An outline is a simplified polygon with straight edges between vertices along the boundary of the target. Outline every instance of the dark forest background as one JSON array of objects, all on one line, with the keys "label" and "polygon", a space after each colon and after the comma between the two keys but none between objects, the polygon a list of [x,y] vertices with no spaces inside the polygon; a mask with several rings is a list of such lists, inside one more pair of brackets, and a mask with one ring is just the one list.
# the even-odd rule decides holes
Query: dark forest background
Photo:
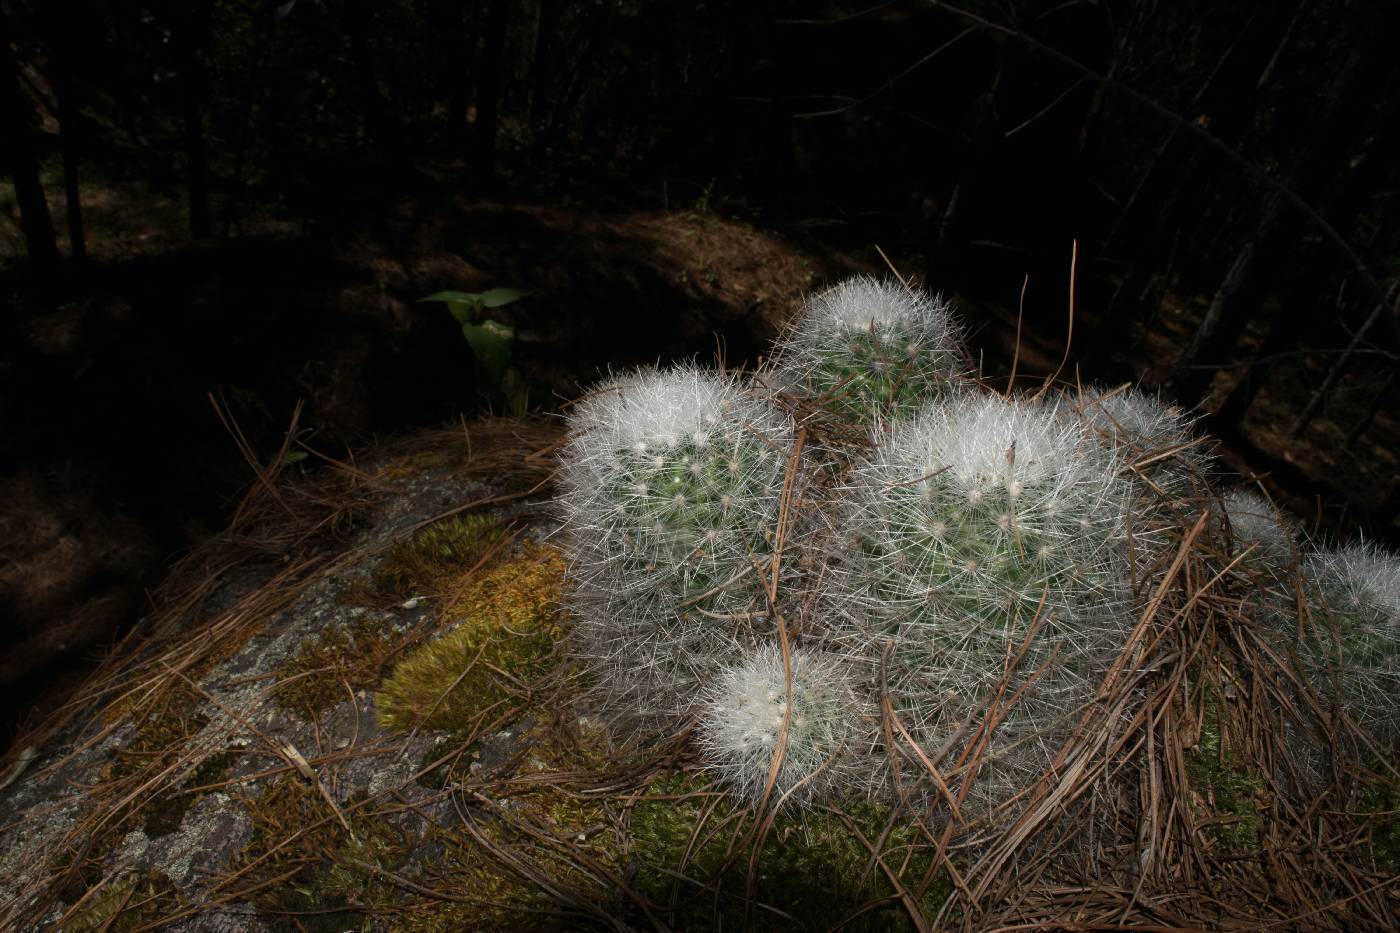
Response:
[{"label": "dark forest background", "polygon": [[526,288],[530,295],[488,313],[513,331],[531,409],[554,408],[607,366],[713,352],[718,334],[731,363],[754,363],[786,307],[778,294],[819,287],[841,274],[894,267],[958,298],[985,376],[1028,375],[1052,372],[1066,349],[1072,256],[1075,312],[1066,378],[1140,382],[1201,411],[1229,469],[1263,485],[1322,535],[1400,539],[1397,398],[1400,121],[1396,120],[1398,5],[1354,0],[1024,0],[644,3],[637,0],[84,0],[0,0],[0,134],[6,178],[0,212],[0,687],[15,696],[6,730],[139,617],[164,565],[227,521],[232,498],[252,475],[243,453],[265,460],[292,431],[305,469],[384,434],[512,403],[482,372],[444,307],[419,302],[437,289]]}]

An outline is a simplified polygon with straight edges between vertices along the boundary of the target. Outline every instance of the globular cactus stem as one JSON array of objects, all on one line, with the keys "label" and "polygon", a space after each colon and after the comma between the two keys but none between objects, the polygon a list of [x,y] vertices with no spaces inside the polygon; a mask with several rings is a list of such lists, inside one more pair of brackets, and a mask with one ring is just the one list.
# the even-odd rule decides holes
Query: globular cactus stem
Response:
[{"label": "globular cactus stem", "polygon": [[753,395],[732,377],[683,366],[669,371],[645,370],[610,381],[575,407],[570,419],[571,436],[562,457],[562,510],[576,624],[574,643],[579,656],[597,672],[605,710],[613,719],[639,721],[675,716],[696,704],[696,687],[713,667],[736,655],[770,629],[759,570],[771,555],[786,462],[793,436],[790,422],[769,403]]},{"label": "globular cactus stem", "polygon": [[1221,498],[1221,508],[1228,521],[1232,542],[1232,555],[1241,557],[1240,564],[1246,571],[1262,573],[1281,582],[1296,559],[1296,543],[1299,533],[1297,523],[1286,517],[1275,505],[1254,490],[1237,488],[1225,492]]},{"label": "globular cactus stem", "polygon": [[1139,490],[1142,501],[1159,511],[1167,511],[1175,504],[1191,497],[1210,459],[1204,441],[1193,432],[1193,419],[1183,409],[1134,387],[1107,390],[1089,386],[1079,394],[1075,406],[1091,430],[1105,443],[1117,449]]},{"label": "globular cactus stem", "polygon": [[878,419],[915,414],[925,403],[943,396],[958,382],[965,363],[959,328],[944,302],[900,284],[862,276],[848,280],[813,297],[798,320],[780,342],[771,379],[778,388],[816,400],[837,417],[866,425]]},{"label": "globular cactus stem", "polygon": [[1306,612],[1297,658],[1313,690],[1326,703],[1334,703],[1355,722],[1388,742],[1400,738],[1400,561],[1372,544],[1354,544],[1343,547],[1316,550],[1302,564]]},{"label": "globular cactus stem", "polygon": [[824,798],[853,798],[867,787],[875,716],[870,704],[859,698],[854,682],[839,658],[818,651],[794,648],[790,652],[790,676],[779,644],[771,641],[722,671],[708,691],[698,730],[701,752],[706,768],[751,804],[761,803],[775,757],[781,748],[783,756],[771,793],[771,800],[805,803]]},{"label": "globular cactus stem", "polygon": [[979,723],[995,697],[1028,688],[994,739],[988,754],[1008,753],[1002,770],[1022,771],[1044,766],[1045,739],[1092,698],[1131,623],[1126,611],[1124,510],[1129,497],[1112,452],[1093,444],[1077,421],[1062,419],[1047,405],[986,395],[962,394],[894,428],[868,462],[856,468],[847,525],[855,536],[842,578],[849,594],[847,651],[872,658],[887,639],[893,639],[892,669],[885,672],[895,708],[920,741],[936,748],[967,722]]}]

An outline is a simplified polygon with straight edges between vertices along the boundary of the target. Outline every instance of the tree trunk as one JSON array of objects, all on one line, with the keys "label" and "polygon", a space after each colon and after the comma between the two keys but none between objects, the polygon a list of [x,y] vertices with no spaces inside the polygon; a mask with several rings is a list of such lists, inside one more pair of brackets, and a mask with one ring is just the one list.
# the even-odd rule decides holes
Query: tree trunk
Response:
[{"label": "tree trunk", "polygon": [[[1135,323],[1144,315],[1142,298],[1151,292],[1150,284],[1160,256],[1175,237],[1189,245],[1196,216],[1196,194],[1201,187],[1200,150],[1196,139],[1174,127],[1157,151],[1105,240],[1108,250],[1127,257],[1131,264],[1109,300],[1102,323],[1091,335],[1081,352],[1108,359],[1116,348],[1124,346]],[[1258,83],[1291,38],[1290,20],[1277,16],[1269,4],[1255,4],[1252,14],[1246,17],[1239,33],[1190,101],[1188,115],[1208,119],[1212,134],[1232,145],[1252,125]]]},{"label": "tree trunk", "polygon": [[0,126],[5,167],[12,179],[31,266],[38,271],[47,271],[55,267],[59,259],[51,217],[42,187],[33,140],[33,106],[21,87],[19,63],[11,46],[11,35],[8,21],[0,9],[0,66],[4,71],[0,93]]},{"label": "tree trunk", "polygon": [[79,264],[87,259],[79,179],[80,125],[76,87],[73,78],[72,64],[74,60],[67,38],[56,38],[54,59],[55,85],[57,96],[57,114],[60,125],[60,146],[62,157],[67,220],[71,259]]},{"label": "tree trunk", "polygon": [[190,232],[194,238],[208,237],[212,231],[209,197],[209,176],[206,137],[204,127],[204,108],[207,95],[207,75],[202,61],[212,26],[212,0],[194,0],[187,12],[186,34],[183,38],[182,122],[187,166]]},{"label": "tree trunk", "polygon": [[427,0],[426,10],[427,22],[432,33],[431,41],[436,72],[434,86],[436,98],[446,103],[446,130],[444,137],[450,151],[460,156],[466,138],[467,108],[470,98],[472,76],[475,71],[477,37],[475,27],[477,12],[474,5],[464,5],[453,0]]},{"label": "tree trunk", "polygon": [[538,0],[534,45],[530,68],[530,95],[528,121],[533,135],[537,138],[543,135],[544,126],[551,111],[549,104],[556,64],[556,51],[558,34],[563,8],[563,0]]},{"label": "tree trunk", "polygon": [[476,106],[477,111],[472,143],[472,163],[478,178],[486,182],[494,176],[504,49],[511,5],[507,0],[491,0],[487,13],[483,40]]},{"label": "tree trunk", "polygon": [[1187,405],[1195,405],[1206,395],[1218,367],[1225,362],[1248,318],[1232,300],[1248,281],[1254,266],[1260,246],[1267,234],[1267,227],[1277,213],[1277,198],[1272,198],[1274,207],[1266,211],[1259,230],[1240,249],[1226,276],[1214,294],[1207,311],[1190,342],[1177,358],[1167,380],[1178,400]]}]

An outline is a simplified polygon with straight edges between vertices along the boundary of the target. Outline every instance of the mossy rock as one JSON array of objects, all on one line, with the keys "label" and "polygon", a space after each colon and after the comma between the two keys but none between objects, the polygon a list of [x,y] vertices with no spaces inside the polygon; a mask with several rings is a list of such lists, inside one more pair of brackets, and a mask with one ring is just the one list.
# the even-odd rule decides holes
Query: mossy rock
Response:
[{"label": "mossy rock", "polygon": [[384,666],[403,645],[405,636],[384,626],[383,620],[376,618],[362,618],[347,626],[337,626],[303,642],[281,671],[283,686],[277,691],[276,700],[284,708],[310,720],[346,699],[346,686],[352,690],[373,688],[380,682]]},{"label": "mossy rock", "polygon": [[131,873],[128,877],[112,881],[62,924],[62,930],[72,933],[130,933],[137,930],[149,929],[162,918],[174,912],[178,907],[173,885],[167,877],[158,872]]},{"label": "mossy rock", "polygon": [[558,551],[551,547],[527,544],[522,554],[476,579],[443,610],[446,618],[457,623],[455,628],[403,658],[376,696],[382,724],[393,730],[437,729],[463,736],[472,734],[481,724],[502,714],[527,693],[530,682],[548,669],[548,660],[563,632],[559,603],[565,565]]},{"label": "mossy rock", "polygon": [[386,823],[362,809],[345,806],[337,816],[314,784],[300,775],[291,772],[268,783],[259,794],[244,801],[253,822],[254,833],[240,860],[254,883],[272,879],[276,882],[259,888],[251,900],[278,929],[283,917],[296,915],[300,926],[288,928],[310,931],[335,931],[369,929],[372,909],[401,900],[400,891],[364,865],[398,866],[410,859],[399,835]]}]

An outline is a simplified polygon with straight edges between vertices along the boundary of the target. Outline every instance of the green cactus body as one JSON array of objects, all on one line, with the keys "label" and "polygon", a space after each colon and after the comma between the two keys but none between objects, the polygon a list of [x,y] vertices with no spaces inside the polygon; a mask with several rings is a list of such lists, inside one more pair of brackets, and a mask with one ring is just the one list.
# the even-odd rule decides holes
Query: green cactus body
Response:
[{"label": "green cactus body", "polygon": [[814,360],[806,390],[812,396],[826,400],[826,407],[835,415],[845,420],[868,421],[874,411],[896,416],[912,414],[929,401],[940,397],[949,389],[951,372],[955,372],[959,359],[954,353],[922,343],[923,337],[906,324],[872,324],[865,330],[831,335],[831,339],[812,348]]},{"label": "green cactus body", "polygon": [[779,386],[800,395],[818,400],[828,412],[840,420],[866,424],[882,418],[911,416],[929,402],[943,397],[958,381],[964,355],[956,327],[943,303],[896,283],[884,283],[868,278],[855,278],[814,297],[779,349],[773,379]]},{"label": "green cactus body", "polygon": [[1307,599],[1306,623],[1298,649],[1299,662],[1314,691],[1325,701],[1334,703],[1353,720],[1385,740],[1400,738],[1400,563],[1374,546],[1358,544],[1314,552],[1303,564],[1304,593]]},{"label": "green cactus body", "polygon": [[1124,604],[1123,513],[1128,494],[1110,455],[1088,443],[1080,430],[1041,405],[967,394],[896,428],[868,465],[859,468],[850,523],[862,544],[846,575],[850,650],[879,658],[897,712],[914,726],[919,741],[941,745],[952,731],[986,713],[995,698],[1026,687],[1020,702],[1007,715],[994,750],[1044,746],[1044,737],[1091,699],[1126,633],[1130,619]]},{"label": "green cactus body", "polygon": [[578,652],[598,672],[605,705],[617,720],[647,721],[677,715],[697,703],[697,687],[714,667],[736,656],[770,629],[760,570],[770,559],[792,427],[769,403],[750,395],[730,377],[683,367],[669,372],[645,371],[610,383],[577,408],[571,421],[575,432],[564,456],[563,499]]}]

